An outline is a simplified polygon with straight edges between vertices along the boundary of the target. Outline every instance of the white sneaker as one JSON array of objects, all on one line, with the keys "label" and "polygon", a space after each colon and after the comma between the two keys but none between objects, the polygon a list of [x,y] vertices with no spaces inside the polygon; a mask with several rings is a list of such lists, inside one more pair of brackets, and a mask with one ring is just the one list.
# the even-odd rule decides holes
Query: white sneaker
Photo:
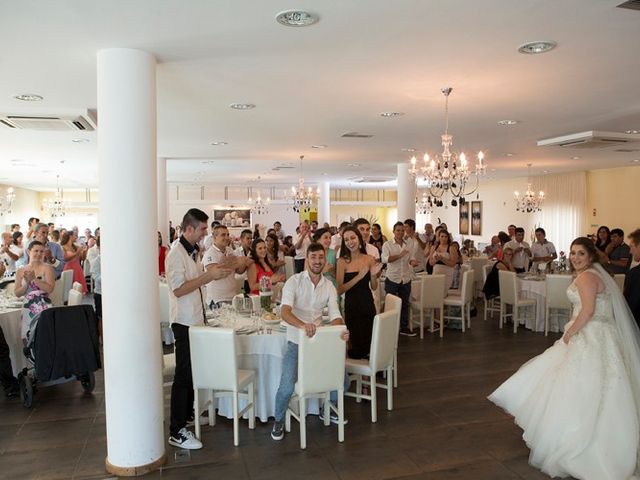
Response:
[{"label": "white sneaker", "polygon": [[195,450],[200,449],[203,447],[202,443],[198,440],[192,432],[183,427],[178,433],[178,434],[170,436],[168,442],[170,445],[185,449],[191,450]]}]

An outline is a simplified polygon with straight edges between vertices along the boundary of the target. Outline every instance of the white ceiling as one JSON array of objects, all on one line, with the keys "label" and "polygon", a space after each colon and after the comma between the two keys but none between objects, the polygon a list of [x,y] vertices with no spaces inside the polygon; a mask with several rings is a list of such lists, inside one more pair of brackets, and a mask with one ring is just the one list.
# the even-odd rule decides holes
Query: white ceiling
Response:
[{"label": "white ceiling", "polygon": [[[0,48],[0,113],[79,113],[96,107],[96,51],[112,47],[138,48],[155,54],[158,60],[158,154],[169,158],[169,181],[241,184],[260,176],[267,185],[296,181],[299,170],[271,170],[289,161],[296,167],[298,155],[305,154],[305,179],[311,182],[326,180],[343,187],[354,176],[396,176],[396,165],[410,157],[400,149],[410,147],[436,153],[444,125],[443,85],[455,87],[450,100],[450,132],[454,134],[454,147],[470,152],[483,148],[493,176],[525,176],[527,163],[533,163],[535,173],[622,166],[640,158],[640,152],[620,153],[613,150],[574,150],[535,146],[536,139],[593,129],[611,131],[640,130],[640,55],[640,11],[615,8],[622,0],[393,0],[298,0],[292,3],[279,0],[112,0],[108,2],[26,0],[0,3],[0,28],[4,39]],[[0,182],[40,189],[53,186],[58,172],[64,187],[98,186],[96,134],[16,131],[0,126]],[[286,28],[275,22],[276,13],[291,8],[304,9],[319,15],[320,22],[307,28]],[[519,54],[518,45],[533,40],[555,40],[559,46],[549,53],[534,56]],[[39,93],[45,100],[36,104],[12,99],[17,93]],[[252,111],[234,111],[227,106],[235,101],[257,104]],[[340,136],[349,130],[375,135],[370,139],[345,139]],[[501,127],[495,122],[504,118],[521,120],[517,126]],[[405,112],[400,118],[382,118],[382,111]],[[89,138],[89,143],[72,143],[73,138]],[[211,141],[226,141],[229,145],[213,147]],[[311,144],[327,144],[327,149],[312,149]]]}]

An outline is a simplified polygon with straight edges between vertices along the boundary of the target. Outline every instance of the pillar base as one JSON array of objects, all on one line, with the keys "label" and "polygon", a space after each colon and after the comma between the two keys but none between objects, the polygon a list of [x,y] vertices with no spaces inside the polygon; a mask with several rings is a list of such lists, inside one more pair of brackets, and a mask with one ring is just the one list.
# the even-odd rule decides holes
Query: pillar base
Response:
[{"label": "pillar base", "polygon": [[131,477],[136,476],[141,476],[157,470],[166,462],[166,454],[163,454],[160,458],[148,464],[139,466],[129,467],[121,467],[113,465],[110,463],[108,458],[105,459],[105,465],[107,472],[119,476]]}]

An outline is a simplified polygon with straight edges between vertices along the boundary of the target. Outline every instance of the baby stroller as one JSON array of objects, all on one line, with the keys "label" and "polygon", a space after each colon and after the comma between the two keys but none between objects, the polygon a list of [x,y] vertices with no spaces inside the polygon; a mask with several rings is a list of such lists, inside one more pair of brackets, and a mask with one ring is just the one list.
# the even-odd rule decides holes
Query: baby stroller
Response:
[{"label": "baby stroller", "polygon": [[24,407],[31,408],[37,385],[44,387],[78,379],[86,393],[91,393],[95,386],[94,372],[101,367],[101,363],[97,331],[97,323],[93,308],[89,305],[76,305],[78,306],[55,307],[44,310],[32,321],[28,335],[28,344],[23,351],[29,362],[30,366],[22,370],[18,376],[21,398]]}]

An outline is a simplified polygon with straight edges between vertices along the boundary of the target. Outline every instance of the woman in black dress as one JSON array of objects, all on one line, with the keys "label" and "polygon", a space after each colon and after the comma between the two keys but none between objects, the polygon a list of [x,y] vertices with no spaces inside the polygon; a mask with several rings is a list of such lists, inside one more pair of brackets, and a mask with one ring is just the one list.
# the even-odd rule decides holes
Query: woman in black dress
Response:
[{"label": "woman in black dress", "polygon": [[373,321],[376,311],[372,291],[377,289],[378,285],[377,275],[381,268],[381,264],[376,262],[372,257],[366,254],[366,248],[360,232],[354,227],[350,226],[344,229],[339,258],[337,262],[337,270],[336,277],[338,295],[345,293],[345,322],[350,333],[350,346],[348,353],[350,358],[358,359],[367,358],[370,351]]}]

